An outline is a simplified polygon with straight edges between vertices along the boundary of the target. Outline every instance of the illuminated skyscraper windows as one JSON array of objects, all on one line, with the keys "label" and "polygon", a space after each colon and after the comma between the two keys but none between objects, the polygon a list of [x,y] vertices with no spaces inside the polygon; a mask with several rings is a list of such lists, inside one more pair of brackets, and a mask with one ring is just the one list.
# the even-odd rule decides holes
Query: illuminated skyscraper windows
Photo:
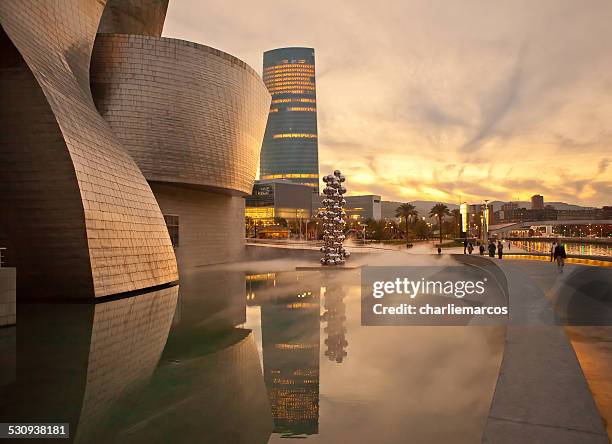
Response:
[{"label": "illuminated skyscraper windows", "polygon": [[272,102],[261,152],[260,177],[272,177],[312,186],[314,191],[318,191],[319,183],[315,71],[314,48],[282,48],[265,52],[263,62],[263,79],[272,97]]}]

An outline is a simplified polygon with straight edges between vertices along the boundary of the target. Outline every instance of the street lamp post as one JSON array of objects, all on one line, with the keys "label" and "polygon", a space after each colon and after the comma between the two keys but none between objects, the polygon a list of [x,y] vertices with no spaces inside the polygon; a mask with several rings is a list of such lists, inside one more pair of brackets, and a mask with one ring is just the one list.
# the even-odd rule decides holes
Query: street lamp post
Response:
[{"label": "street lamp post", "polygon": [[484,243],[487,243],[488,239],[488,215],[489,211],[488,206],[488,201],[486,198],[484,201],[483,222],[483,228],[482,232],[483,234],[482,238]]}]

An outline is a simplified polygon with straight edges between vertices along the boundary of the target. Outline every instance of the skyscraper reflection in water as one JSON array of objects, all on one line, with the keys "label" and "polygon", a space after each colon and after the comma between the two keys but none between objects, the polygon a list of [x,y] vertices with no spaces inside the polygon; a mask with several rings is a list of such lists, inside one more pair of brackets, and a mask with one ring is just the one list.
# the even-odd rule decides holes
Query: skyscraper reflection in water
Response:
[{"label": "skyscraper reflection in water", "polygon": [[287,437],[317,434],[319,414],[319,359],[320,337],[320,284],[317,279],[312,279],[312,273],[277,273],[264,275],[247,276],[248,293],[253,298],[247,303],[261,306],[261,324],[262,334],[264,379],[267,389],[274,422],[274,432]]},{"label": "skyscraper reflection in water", "polygon": [[[318,273],[309,272],[273,273],[247,276],[247,305],[259,305],[261,309],[261,320],[264,378],[268,392],[274,423],[274,432],[286,437],[317,434],[319,418],[320,322],[326,322],[325,354],[332,361],[341,363],[347,355],[348,342],[346,338],[344,292],[341,284]],[[321,316],[320,301],[324,293],[324,312]]]}]

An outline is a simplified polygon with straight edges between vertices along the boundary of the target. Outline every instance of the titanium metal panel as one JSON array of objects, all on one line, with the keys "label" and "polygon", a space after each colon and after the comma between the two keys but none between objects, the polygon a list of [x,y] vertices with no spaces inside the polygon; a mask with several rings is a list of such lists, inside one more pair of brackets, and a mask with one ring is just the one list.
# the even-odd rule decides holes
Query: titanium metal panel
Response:
[{"label": "titanium metal panel", "polygon": [[137,166],[95,108],[89,87],[89,66],[94,40],[105,2],[98,0],[14,0],[0,2],[1,45],[0,76],[0,99],[3,104],[0,114],[0,176],[1,236],[12,252],[11,260],[18,268],[18,293],[25,297],[51,297],[94,298],[161,285],[178,279],[175,257],[162,214],[147,182]]}]

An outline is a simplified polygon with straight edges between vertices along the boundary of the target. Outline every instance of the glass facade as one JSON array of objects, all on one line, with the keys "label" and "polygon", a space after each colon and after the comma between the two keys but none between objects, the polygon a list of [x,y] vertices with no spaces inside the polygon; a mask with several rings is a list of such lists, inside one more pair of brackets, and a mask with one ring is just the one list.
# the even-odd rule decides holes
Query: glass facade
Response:
[{"label": "glass facade", "polygon": [[311,186],[318,193],[319,182],[315,71],[314,48],[282,48],[265,52],[263,60],[263,80],[272,97],[269,115],[261,152],[260,179],[285,179],[292,182]]},{"label": "glass facade", "polygon": [[267,180],[265,181],[257,181],[254,185],[252,194],[246,197],[245,216],[249,217],[263,225],[267,225],[274,224],[274,218],[278,217],[288,220],[300,220],[309,219],[311,216],[312,193],[309,187],[299,184],[289,183],[283,180]]}]

